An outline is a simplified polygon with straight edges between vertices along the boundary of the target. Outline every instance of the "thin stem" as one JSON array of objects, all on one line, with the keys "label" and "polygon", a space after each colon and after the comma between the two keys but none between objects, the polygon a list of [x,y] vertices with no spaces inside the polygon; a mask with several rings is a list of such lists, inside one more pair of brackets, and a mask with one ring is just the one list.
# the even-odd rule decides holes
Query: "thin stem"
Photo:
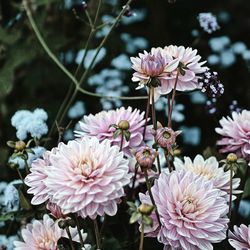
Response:
[{"label": "thin stem", "polygon": [[[151,95],[151,101],[152,115],[153,127],[156,132],[157,129],[157,122],[155,108],[154,93],[154,88],[152,87],[150,87]],[[157,166],[159,174],[161,173],[161,168],[159,155],[158,153],[156,160],[157,158]],[[158,148],[156,148],[156,152],[158,152]],[[155,141],[156,143],[156,138]]]},{"label": "thin stem", "polygon": [[150,91],[151,93],[150,89],[148,93],[148,97],[146,111],[145,123],[143,133],[143,141],[145,139],[146,129],[148,121],[149,114],[150,108]]},{"label": "thin stem", "polygon": [[232,206],[232,184],[233,180],[232,182],[233,176],[233,171],[231,167],[230,170],[230,192],[229,196],[230,194],[229,201],[229,210],[228,217],[231,218]]},{"label": "thin stem", "polygon": [[94,226],[95,235],[96,239],[97,249],[101,249],[101,240],[99,231],[98,226],[97,220],[95,219],[93,220]]},{"label": "thin stem", "polygon": [[100,11],[101,6],[102,2],[102,0],[99,0],[97,9],[94,21],[93,26],[95,27],[96,26],[96,22],[97,22]]},{"label": "thin stem", "polygon": [[143,170],[146,182],[147,189],[152,203],[154,206],[156,210],[155,210],[157,218],[159,225],[161,225],[159,214],[156,206],[155,201],[153,197],[153,195],[151,189],[151,184],[149,180],[147,170],[146,168],[142,168],[142,170]]},{"label": "thin stem", "polygon": [[84,242],[81,231],[80,223],[79,223],[77,215],[75,213],[75,220],[78,233],[80,241],[81,247],[84,247]]},{"label": "thin stem", "polygon": [[124,132],[122,129],[121,134],[121,139],[120,148],[120,152],[121,152],[123,148],[124,136]]},{"label": "thin stem", "polygon": [[85,13],[88,19],[90,27],[93,29],[94,27],[92,20],[87,9],[86,11],[85,9]]},{"label": "thin stem", "polygon": [[68,226],[67,225],[66,230],[67,234],[69,238],[71,250],[75,250],[73,243],[71,234]]},{"label": "thin stem", "polygon": [[25,164],[25,169],[27,176],[30,172],[29,167],[27,160],[27,159],[24,160]]},{"label": "thin stem", "polygon": [[25,183],[22,175],[18,167],[16,169],[20,179],[21,179],[22,182],[25,187]]},{"label": "thin stem", "polygon": [[144,224],[142,219],[141,226],[140,241],[139,250],[143,250],[144,236]]},{"label": "thin stem", "polygon": [[132,184],[132,190],[134,190],[136,179],[138,171],[139,166],[140,167],[138,163],[136,163],[135,166],[135,171]]},{"label": "thin stem", "polygon": [[178,80],[179,75],[179,71],[177,68],[177,72],[175,82],[173,91],[172,95],[171,106],[169,111],[168,122],[168,127],[170,127],[171,129],[172,125],[172,114],[174,105],[174,101],[176,93],[176,88]]},{"label": "thin stem", "polygon": [[172,168],[168,155],[168,150],[166,149],[164,149],[164,152],[165,158],[167,162],[168,167],[170,174],[172,172]]}]

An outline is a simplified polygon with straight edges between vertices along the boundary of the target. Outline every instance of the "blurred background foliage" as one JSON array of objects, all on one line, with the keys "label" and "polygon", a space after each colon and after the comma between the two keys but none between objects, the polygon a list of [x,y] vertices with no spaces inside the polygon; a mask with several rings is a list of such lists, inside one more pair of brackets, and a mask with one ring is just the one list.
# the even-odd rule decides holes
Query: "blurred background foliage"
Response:
[{"label": "blurred background foliage", "polygon": [[[124,16],[105,44],[105,48],[95,67],[90,71],[89,78],[82,86],[89,91],[111,95],[145,95],[144,91],[134,91],[136,85],[131,82],[132,71],[128,60],[130,56],[136,56],[138,52],[153,47],[172,44],[196,47],[203,59],[207,60],[211,69],[218,72],[221,80],[225,87],[225,94],[214,103],[199,92],[178,95],[174,117],[174,129],[183,129],[183,134],[179,143],[184,155],[192,156],[205,150],[208,155],[213,152],[217,137],[213,129],[218,125],[218,120],[224,115],[229,115],[231,110],[237,107],[249,109],[250,105],[250,2],[246,0],[177,0],[175,4],[171,4],[166,0],[135,0],[131,6],[132,16]],[[47,55],[39,43],[31,27],[20,0],[0,0],[0,156],[1,180],[13,180],[13,171],[5,167],[9,156],[9,151],[6,145],[6,140],[16,140],[15,129],[11,126],[10,119],[17,110],[24,109],[33,110],[38,107],[45,109],[49,116],[49,126],[51,126],[71,84],[69,80]],[[40,31],[48,46],[70,72],[74,72],[78,66],[90,29],[81,0],[30,0],[30,4],[33,16]],[[111,101],[85,95],[79,93],[74,101],[81,101],[84,105],[82,113],[94,113],[107,109],[128,105],[145,109],[146,101]],[[201,12],[211,12],[216,15],[221,29],[212,34],[205,34],[201,29],[197,20],[197,15]],[[125,1],[103,0],[100,17],[98,24],[109,21],[118,14]],[[107,32],[109,25],[96,31],[95,35],[90,43],[89,50],[95,49]],[[67,132],[71,135],[75,124],[81,117],[68,114],[60,126],[65,127],[73,120]],[[164,102],[160,101],[157,106],[159,121],[166,122]],[[88,0],[87,5],[90,16],[94,17],[98,2],[94,0]],[[55,131],[50,142],[50,146],[55,145],[58,136]],[[84,71],[84,65],[82,65],[78,79]],[[232,99],[238,102],[232,105]],[[89,60],[88,55],[85,63]]]}]

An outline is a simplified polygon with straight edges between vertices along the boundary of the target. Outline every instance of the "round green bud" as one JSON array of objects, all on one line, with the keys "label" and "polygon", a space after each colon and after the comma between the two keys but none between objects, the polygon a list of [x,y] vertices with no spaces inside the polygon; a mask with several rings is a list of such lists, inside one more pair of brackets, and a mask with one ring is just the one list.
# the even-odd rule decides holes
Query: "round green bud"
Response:
[{"label": "round green bud", "polygon": [[118,123],[118,127],[123,130],[127,130],[131,127],[130,126],[129,122],[125,120],[122,120]]}]

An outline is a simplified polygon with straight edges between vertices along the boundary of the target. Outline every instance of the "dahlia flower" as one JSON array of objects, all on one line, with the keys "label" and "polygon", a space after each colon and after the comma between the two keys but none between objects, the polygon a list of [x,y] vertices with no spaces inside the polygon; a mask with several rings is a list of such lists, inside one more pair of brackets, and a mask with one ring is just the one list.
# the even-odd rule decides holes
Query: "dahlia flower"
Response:
[{"label": "dahlia flower", "polygon": [[[224,196],[229,197],[230,189],[230,171],[224,171],[222,167],[219,167],[219,164],[215,157],[209,157],[209,158],[205,160],[201,155],[197,155],[194,159],[192,163],[192,160],[188,157],[184,157],[184,162],[178,158],[175,158],[174,164],[177,171],[178,170],[183,170],[191,172],[199,176],[203,177],[207,180],[211,180],[213,183],[215,188],[221,190],[221,195]],[[239,188],[238,187],[240,183],[240,178],[233,178],[233,194],[237,194],[243,192],[235,189]],[[236,199],[235,195],[232,199]]]},{"label": "dahlia flower", "polygon": [[226,153],[232,152],[237,154],[237,156],[247,158],[245,159],[250,159],[250,111],[246,110],[244,110],[240,113],[234,112],[232,112],[232,118],[228,116],[227,118],[223,117],[219,122],[221,126],[220,128],[216,128],[215,131],[222,136],[222,139],[217,142],[217,145],[221,146],[222,148],[219,152]]},{"label": "dahlia flower", "polygon": [[46,170],[47,178],[43,181],[47,187],[49,192],[50,200],[61,208],[63,214],[76,213],[84,218],[88,216],[93,219],[98,215],[102,216],[105,214],[112,216],[116,214],[117,210],[117,205],[124,194],[123,186],[127,185],[130,181],[130,174],[128,174],[128,161],[123,158],[123,153],[119,151],[119,147],[110,145],[110,140],[105,140],[100,143],[96,137],[83,137],[82,139],[70,141],[66,144],[62,143],[55,154],[50,155],[50,165]]},{"label": "dahlia flower", "polygon": [[136,159],[139,165],[144,168],[150,169],[152,167],[155,160],[158,154],[155,150],[147,146],[143,146],[139,148],[138,149],[135,154]]},{"label": "dahlia flower", "polygon": [[[58,226],[58,223],[53,221],[46,213],[43,217],[43,220],[34,220],[31,224],[27,224],[26,228],[21,230],[23,241],[14,241],[14,250],[36,250],[40,249],[47,250],[57,250],[59,249],[57,244],[58,240],[62,237],[68,237],[66,231],[62,229]],[[70,232],[73,240],[79,242],[79,237],[76,229],[70,228]],[[86,233],[82,235],[84,240],[86,239],[87,235]]]},{"label": "dahlia flower", "polygon": [[230,244],[233,248],[237,250],[250,249],[250,225],[248,226],[241,224],[239,227],[235,226],[234,227],[234,232],[231,232],[229,229],[229,235],[228,233],[229,240],[228,240]]},{"label": "dahlia flower", "polygon": [[[171,247],[174,249],[194,250],[203,249],[213,249],[212,243],[217,243],[226,238],[227,223],[230,222],[226,216],[228,212],[228,206],[225,198],[220,195],[220,191],[214,187],[213,182],[207,180],[188,171],[174,171],[168,175],[164,173],[160,174],[159,179],[155,181],[152,191],[161,221],[161,227],[159,227],[157,220],[153,217],[153,227],[151,233],[148,227],[146,232],[149,232],[149,236],[153,236],[157,235],[158,240],[165,245],[165,249]],[[149,195],[140,194],[140,199],[142,203],[152,204],[149,199]]]},{"label": "dahlia flower", "polygon": [[[193,50],[192,48],[186,48],[182,46],[175,46],[171,45],[165,47],[164,50],[170,55],[174,58],[177,58],[179,62],[178,70],[181,72],[178,75],[178,79],[176,87],[176,90],[183,91],[193,90],[199,87],[198,78],[197,74],[201,74],[207,70],[207,67],[202,66],[206,63],[206,61],[200,62],[201,57],[197,54],[197,50]],[[161,89],[161,94],[168,94],[174,88],[177,74],[177,69],[169,74],[168,83],[166,84],[162,84]]]},{"label": "dahlia flower", "polygon": [[43,203],[49,199],[48,189],[44,182],[47,177],[46,169],[51,165],[50,160],[51,155],[56,153],[57,150],[58,149],[54,148],[50,151],[46,151],[43,155],[43,159],[38,159],[32,162],[30,170],[30,173],[26,176],[25,181],[24,179],[26,185],[30,187],[27,192],[28,193],[33,195],[31,202],[34,205],[38,205]]},{"label": "dahlia flower", "polygon": [[137,82],[139,82],[139,85],[137,89],[146,86],[153,78],[157,78],[160,82],[161,85],[166,84],[169,77],[169,73],[176,69],[177,68],[179,63],[177,59],[173,59],[172,56],[167,53],[163,49],[158,47],[159,48],[152,48],[150,52],[144,51],[144,53],[139,53],[139,57],[131,57],[132,67],[136,72],[133,73],[132,81]]},{"label": "dahlia flower", "polygon": [[[105,139],[109,139],[112,145],[116,145],[120,146],[121,142],[121,136],[114,138],[113,136],[115,129],[114,127],[110,127],[110,125],[116,124],[117,126],[120,121],[128,121],[129,125],[130,138],[128,141],[126,140],[123,141],[123,152],[127,155],[133,155],[130,151],[131,149],[135,149],[143,145],[144,145],[143,137],[144,123],[145,125],[144,113],[137,109],[132,110],[131,106],[127,108],[122,107],[115,110],[103,111],[95,115],[91,114],[83,117],[83,121],[79,122],[80,127],[81,131],[75,131],[76,136],[79,137],[85,136],[85,135],[97,137],[101,142]],[[145,140],[149,140],[153,138],[151,131],[151,126],[147,126],[145,136]]]}]

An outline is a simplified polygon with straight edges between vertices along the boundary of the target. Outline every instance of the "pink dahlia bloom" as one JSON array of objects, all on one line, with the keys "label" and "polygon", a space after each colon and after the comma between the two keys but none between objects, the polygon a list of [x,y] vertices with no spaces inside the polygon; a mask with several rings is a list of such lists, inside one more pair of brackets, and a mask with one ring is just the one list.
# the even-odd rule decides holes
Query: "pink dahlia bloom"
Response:
[{"label": "pink dahlia bloom", "polygon": [[250,249],[250,225],[248,226],[241,224],[239,227],[235,226],[234,227],[234,232],[229,231],[228,238],[229,238],[229,242],[232,247],[237,250]]},{"label": "pink dahlia bloom", "polygon": [[145,86],[153,79],[151,78],[156,78],[160,81],[161,85],[166,84],[169,77],[170,72],[171,72],[177,68],[179,63],[177,59],[172,59],[174,58],[161,48],[157,47],[159,48],[152,48],[150,52],[144,51],[144,53],[139,53],[139,57],[132,57],[130,58],[132,62],[132,68],[137,72],[133,73],[132,81],[137,82],[139,82],[139,86],[137,89]]},{"label": "pink dahlia bloom", "polygon": [[244,110],[240,113],[234,112],[232,114],[232,118],[230,117],[226,117],[228,118],[223,117],[220,121],[221,128],[216,128],[215,131],[222,136],[222,139],[217,142],[217,145],[221,146],[223,148],[219,151],[223,153],[227,153],[231,152],[236,153],[239,157],[243,157],[249,159],[250,159],[250,111],[246,110]]},{"label": "pink dahlia bloom", "polygon": [[[144,113],[137,109],[132,110],[131,106],[127,108],[122,107],[115,110],[103,111],[95,115],[91,114],[83,117],[83,121],[79,122],[81,131],[75,131],[77,137],[81,137],[86,135],[91,136],[97,137],[101,142],[105,139],[110,140],[112,145],[116,145],[120,146],[121,142],[121,136],[114,138],[113,136],[115,129],[114,127],[110,127],[110,125],[114,124],[118,125],[119,122],[124,120],[129,122],[129,131],[131,135],[129,141],[123,140],[123,150],[125,154],[131,156],[131,149],[136,149],[144,144],[143,137],[144,123],[145,125]],[[151,126],[147,126],[145,137],[145,140],[149,140],[153,138],[151,131]]]},{"label": "pink dahlia bloom", "polygon": [[33,195],[31,202],[34,205],[38,205],[43,203],[49,199],[48,189],[44,182],[47,177],[46,170],[50,165],[50,156],[56,152],[56,148],[55,148],[50,151],[46,151],[43,155],[43,159],[38,159],[32,162],[31,168],[30,169],[30,173],[26,176],[25,180],[25,184],[30,187],[27,192]]},{"label": "pink dahlia bloom", "polygon": [[[207,180],[211,180],[213,183],[215,188],[221,190],[221,195],[226,197],[229,198],[230,188],[230,171],[225,172],[223,168],[218,166],[220,165],[219,164],[215,157],[209,157],[209,158],[205,160],[201,155],[197,155],[194,159],[192,163],[192,160],[188,157],[184,157],[184,162],[178,158],[175,158],[174,164],[177,171],[178,170],[182,170],[189,171],[199,176],[203,177]],[[240,178],[233,178],[233,194],[238,194],[242,192],[243,191],[235,190],[239,187],[240,183]],[[236,199],[235,195],[232,199]]]},{"label": "pink dahlia bloom", "polygon": [[[62,237],[68,237],[66,231],[60,228],[57,223],[52,220],[46,213],[43,217],[43,220],[34,220],[31,224],[27,224],[26,228],[21,230],[23,241],[14,241],[14,250],[41,250],[39,249],[46,250],[59,250],[57,244],[58,240]],[[76,229],[70,227],[70,232],[73,240],[79,242],[79,238]],[[86,232],[83,236],[84,241],[87,236]]]},{"label": "pink dahlia bloom", "polygon": [[[225,198],[221,196],[221,192],[213,186],[213,182],[207,180],[188,171],[174,171],[169,175],[162,173],[159,177],[159,179],[155,181],[152,191],[159,214],[162,226],[157,228],[158,221],[153,218],[154,224],[153,222],[152,234],[157,236],[158,240],[164,244],[166,249],[170,247],[174,249],[194,250],[203,249],[213,249],[212,243],[217,243],[225,239],[226,237],[227,224],[229,221],[227,217],[228,210],[228,206]],[[145,200],[149,195],[140,194],[140,200],[145,204]],[[147,203],[151,204],[150,200],[148,199]]]},{"label": "pink dahlia bloom", "polygon": [[[201,56],[197,55],[197,50],[193,50],[192,48],[186,48],[182,46],[175,46],[171,45],[165,47],[164,50],[170,55],[174,58],[178,59],[179,63],[179,68],[181,68],[181,72],[178,77],[178,81],[176,87],[177,90],[182,91],[187,91],[197,89],[199,86],[197,73],[198,74],[205,72],[208,68],[203,66],[206,62],[207,61],[200,62],[201,58]],[[177,70],[175,70],[169,75],[169,79],[167,84],[163,84],[161,87],[161,94],[166,94],[170,92],[174,88],[176,76],[177,74]]]},{"label": "pink dahlia bloom", "polygon": [[112,216],[116,214],[117,210],[117,204],[124,195],[124,191],[123,187],[129,183],[131,175],[128,172],[128,161],[123,158],[123,153],[119,151],[119,147],[110,145],[110,140],[105,140],[100,143],[98,139],[94,137],[84,137],[80,140],[69,141],[68,144],[61,144],[58,152],[50,157],[51,166],[46,171],[48,177],[44,182],[48,188],[51,202],[59,206],[64,214],[72,213],[76,213],[84,218],[88,216],[93,219],[98,215],[102,216],[105,214]]}]

